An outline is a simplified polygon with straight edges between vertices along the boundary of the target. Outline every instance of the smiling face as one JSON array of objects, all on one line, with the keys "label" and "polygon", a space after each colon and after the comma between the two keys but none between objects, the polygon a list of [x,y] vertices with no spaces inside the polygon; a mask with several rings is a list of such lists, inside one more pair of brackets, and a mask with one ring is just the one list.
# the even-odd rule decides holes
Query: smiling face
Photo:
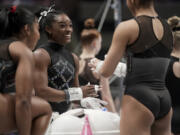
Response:
[{"label": "smiling face", "polygon": [[73,30],[72,26],[72,22],[69,17],[65,14],[64,13],[62,14],[56,15],[54,20],[56,21],[52,22],[51,27],[47,27],[46,30],[49,34],[50,36],[51,34],[51,40],[52,40],[62,45],[64,45],[71,42],[71,39]]}]

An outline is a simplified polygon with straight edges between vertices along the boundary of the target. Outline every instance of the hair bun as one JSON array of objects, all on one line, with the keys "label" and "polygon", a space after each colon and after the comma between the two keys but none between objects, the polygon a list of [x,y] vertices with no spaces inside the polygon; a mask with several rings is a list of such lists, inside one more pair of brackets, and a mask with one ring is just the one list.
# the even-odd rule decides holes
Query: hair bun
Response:
[{"label": "hair bun", "polygon": [[172,17],[171,17],[168,19],[168,23],[172,29],[177,28],[175,27],[180,27],[180,17],[174,16]]},{"label": "hair bun", "polygon": [[95,27],[95,23],[94,19],[90,18],[88,19],[86,19],[84,23],[84,27],[87,29],[94,29]]}]

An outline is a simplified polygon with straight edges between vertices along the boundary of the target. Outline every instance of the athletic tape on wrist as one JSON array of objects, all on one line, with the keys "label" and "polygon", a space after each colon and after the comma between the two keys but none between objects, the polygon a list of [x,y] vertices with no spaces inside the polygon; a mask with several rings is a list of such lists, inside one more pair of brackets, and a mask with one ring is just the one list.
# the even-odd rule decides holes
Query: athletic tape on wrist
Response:
[{"label": "athletic tape on wrist", "polygon": [[119,62],[113,74],[119,77],[125,77],[126,75],[126,70],[127,68],[125,63]]},{"label": "athletic tape on wrist", "polygon": [[95,92],[97,93],[100,89],[99,85],[94,85]]},{"label": "athletic tape on wrist", "polygon": [[68,89],[69,95],[69,101],[74,101],[81,100],[83,97],[82,89],[78,87],[72,87],[74,88],[70,88]]},{"label": "athletic tape on wrist", "polygon": [[103,61],[102,61],[98,62],[98,63],[95,70],[98,74],[103,64]]},{"label": "athletic tape on wrist", "polygon": [[70,96],[68,90],[66,90],[68,89],[64,90],[65,94],[65,99],[68,104],[70,101]]}]

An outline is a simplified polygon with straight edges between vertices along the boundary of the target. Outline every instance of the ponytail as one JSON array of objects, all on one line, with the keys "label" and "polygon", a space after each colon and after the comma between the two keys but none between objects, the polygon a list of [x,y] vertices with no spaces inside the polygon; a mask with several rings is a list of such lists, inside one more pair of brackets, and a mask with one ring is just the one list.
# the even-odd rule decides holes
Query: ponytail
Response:
[{"label": "ponytail", "polygon": [[19,33],[24,26],[24,25],[29,24],[27,25],[32,25],[35,20],[35,15],[31,12],[28,10],[21,7],[12,6],[10,9],[6,9],[6,8],[1,10],[0,13],[0,28],[1,30],[0,35],[0,39],[4,39],[12,36],[15,34],[19,34]]}]

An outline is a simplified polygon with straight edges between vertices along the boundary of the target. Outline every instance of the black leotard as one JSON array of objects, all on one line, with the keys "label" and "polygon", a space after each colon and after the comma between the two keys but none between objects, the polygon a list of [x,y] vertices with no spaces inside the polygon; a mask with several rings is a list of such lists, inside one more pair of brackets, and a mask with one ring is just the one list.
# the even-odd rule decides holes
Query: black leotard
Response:
[{"label": "black leotard", "polygon": [[[51,64],[48,68],[48,86],[54,88],[58,90],[63,90],[73,87],[75,74],[75,64],[74,59],[71,53],[63,46],[56,43],[51,43],[53,42],[49,43],[40,47],[46,50],[50,56],[51,60]],[[70,103],[64,102],[57,103],[55,102],[50,102],[50,103],[52,107],[53,111],[59,112],[60,114],[66,111],[67,111],[70,106]]]},{"label": "black leotard", "polygon": [[175,57],[171,56],[170,62],[166,78],[166,85],[169,91],[172,98],[173,115],[172,120],[172,132],[177,134],[180,133],[180,98],[179,100],[180,92],[180,78],[177,78],[174,74],[173,70],[173,66],[175,62],[179,62],[180,58]]},{"label": "black leotard", "polygon": [[11,39],[8,39],[6,40],[1,40],[0,43],[0,93],[15,93],[15,75],[17,67],[16,63],[14,62],[13,61],[9,53],[9,45],[16,40]]},{"label": "black leotard", "polygon": [[140,16],[135,19],[139,26],[139,35],[137,40],[133,44],[128,46],[127,49],[128,60],[127,65],[126,88],[125,94],[129,95],[133,97],[148,108],[154,115],[155,119],[161,118],[167,114],[170,110],[171,106],[171,101],[169,93],[165,85],[165,77],[167,70],[169,62],[170,53],[172,49],[173,39],[171,31],[166,21],[158,17],[157,17],[163,25],[164,30],[164,34],[161,40],[158,40],[154,34],[152,21],[154,17],[144,16]]}]

